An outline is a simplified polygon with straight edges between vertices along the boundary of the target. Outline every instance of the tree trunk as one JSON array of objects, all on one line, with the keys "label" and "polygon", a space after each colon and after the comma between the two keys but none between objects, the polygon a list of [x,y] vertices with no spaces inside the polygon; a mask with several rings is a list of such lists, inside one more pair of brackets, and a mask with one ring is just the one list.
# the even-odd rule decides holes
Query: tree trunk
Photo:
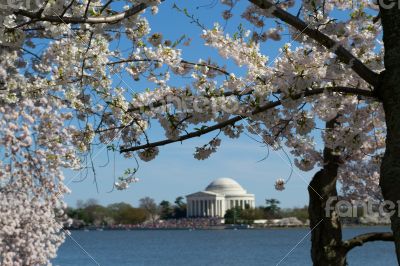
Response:
[{"label": "tree trunk", "polygon": [[[308,188],[309,194],[309,207],[308,209],[310,221],[311,237],[312,246],[311,251],[311,255],[314,266],[342,266],[347,265],[346,260],[346,253],[342,247],[342,235],[341,224],[334,208],[337,201],[337,191],[336,186],[339,163],[339,157],[332,154],[332,150],[324,147],[324,167],[315,174]],[[326,123],[326,129],[331,129],[335,126],[336,118]]]},{"label": "tree trunk", "polygon": [[400,16],[399,1],[393,1],[385,0],[380,3],[380,10],[383,29],[383,37],[385,52],[385,56],[384,60],[385,66],[385,70],[381,75],[380,86],[377,90],[382,101],[385,113],[387,130],[386,144],[386,148],[381,167],[380,184],[384,199],[391,201],[396,204],[395,213],[391,218],[393,232],[395,240],[397,258],[400,264],[400,220],[399,216],[398,205],[400,198]]}]

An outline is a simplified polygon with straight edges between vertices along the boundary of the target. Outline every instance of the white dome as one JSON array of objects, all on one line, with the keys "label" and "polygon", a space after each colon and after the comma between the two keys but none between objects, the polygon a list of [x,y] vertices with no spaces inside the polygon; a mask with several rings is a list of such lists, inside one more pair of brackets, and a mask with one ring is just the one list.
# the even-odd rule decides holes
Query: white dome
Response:
[{"label": "white dome", "polygon": [[230,178],[218,178],[210,183],[206,188],[205,190],[207,191],[214,192],[219,194],[232,195],[242,195],[248,193],[243,189],[241,185],[234,180]]}]

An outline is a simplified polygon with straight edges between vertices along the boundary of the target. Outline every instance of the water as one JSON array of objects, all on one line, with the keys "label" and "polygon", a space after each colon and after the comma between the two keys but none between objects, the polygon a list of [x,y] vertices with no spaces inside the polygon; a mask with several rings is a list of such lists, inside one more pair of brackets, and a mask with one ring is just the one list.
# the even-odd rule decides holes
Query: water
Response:
[{"label": "water", "polygon": [[[311,265],[310,254],[310,235],[306,236],[310,230],[302,228],[295,228],[291,229],[241,230],[200,230],[188,231],[175,230],[145,231],[72,231],[72,239],[68,238],[59,251],[58,256],[52,263],[59,266],[69,265],[80,266],[93,265],[122,266],[128,265],[163,266],[178,266],[182,265],[205,266],[243,266],[276,265],[281,261],[280,265],[296,265],[300,266]],[[397,265],[393,249],[393,244],[386,242],[372,242],[351,251],[348,256],[349,266],[384,266]],[[346,228],[344,234],[346,238],[352,237],[358,234],[374,231],[389,231],[387,227],[365,227],[363,228]],[[82,250],[79,245],[88,253]]]}]

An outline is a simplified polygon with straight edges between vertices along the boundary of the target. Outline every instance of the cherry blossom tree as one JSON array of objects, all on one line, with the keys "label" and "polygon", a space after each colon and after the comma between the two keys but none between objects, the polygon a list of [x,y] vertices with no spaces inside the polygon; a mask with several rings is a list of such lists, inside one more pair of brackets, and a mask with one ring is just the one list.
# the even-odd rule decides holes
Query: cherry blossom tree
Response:
[{"label": "cherry blossom tree", "polygon": [[[111,81],[106,78],[105,70],[94,69],[89,77],[83,72],[79,75],[75,75],[68,69],[62,69],[62,65],[68,64],[68,60],[76,63],[81,60],[85,47],[81,38],[89,40],[85,29],[71,29],[70,25],[74,23],[85,25],[104,23],[117,23],[123,20],[127,27],[144,25],[144,32],[147,24],[135,15],[150,4],[138,3],[128,10],[109,16],[104,20],[95,14],[100,3],[94,1],[89,11],[89,2],[81,3],[67,3],[63,1],[0,1],[0,91],[0,152],[2,160],[0,164],[0,265],[40,265],[49,264],[49,260],[55,256],[58,248],[65,238],[64,224],[69,222],[64,212],[65,208],[63,197],[69,190],[63,183],[62,168],[80,169],[82,165],[79,156],[87,150],[87,145],[95,137],[90,123],[85,123],[82,129],[68,124],[72,117],[77,116],[87,122],[81,115],[88,112],[94,114],[96,106],[84,107],[85,94],[73,94],[78,91],[73,89],[77,83],[83,88],[91,85],[87,84],[87,77],[93,81],[100,77],[102,87],[110,87]],[[99,60],[92,57],[107,51],[104,37],[101,33],[97,39],[88,67],[91,67],[93,62]],[[35,49],[37,39],[54,41],[40,57],[29,50]],[[85,17],[91,12],[90,18],[68,21],[68,17]],[[63,53],[56,52],[57,47],[63,46],[71,48]],[[140,30],[131,29],[133,33],[142,34]],[[69,84],[69,78],[78,79]],[[74,31],[82,31],[82,35],[78,33],[74,35]],[[72,34],[75,40],[68,40]],[[87,6],[86,12],[80,9]],[[76,42],[82,44],[77,46],[72,43]],[[82,71],[86,68],[83,61]],[[75,96],[80,99],[74,101]]]},{"label": "cherry blossom tree", "polygon": [[[374,3],[365,0],[355,1],[291,1],[250,0],[242,11],[237,10],[238,0],[221,0],[226,9],[213,28],[208,28],[185,9],[174,7],[202,30],[200,35],[205,45],[217,50],[221,58],[234,62],[241,70],[233,74],[217,60],[200,58],[194,62],[184,59],[185,49],[190,49],[190,38],[184,37],[174,42],[167,38],[168,33],[151,32],[145,9],[155,16],[162,1],[116,1],[86,0],[16,1],[2,0],[0,4],[0,112],[2,128],[0,132],[1,151],[5,158],[0,166],[1,188],[0,216],[1,224],[0,260],[5,265],[28,265],[45,264],[53,257],[64,236],[60,225],[64,220],[62,195],[68,191],[63,182],[62,167],[81,169],[86,166],[83,158],[91,152],[95,143],[100,142],[130,158],[136,157],[149,162],[158,155],[160,146],[214,133],[208,142],[194,151],[194,157],[201,160],[210,157],[221,144],[220,133],[235,139],[245,132],[261,138],[264,143],[277,150],[287,147],[293,155],[295,166],[304,171],[320,168],[309,185],[310,213],[313,245],[312,256],[315,265],[344,265],[346,253],[353,247],[375,240],[391,240],[392,236],[384,233],[365,235],[346,241],[342,240],[338,219],[325,219],[324,210],[328,197],[337,195],[336,182],[341,181],[344,195],[380,197],[377,188],[379,182],[384,199],[398,202],[400,195],[398,183],[400,159],[399,149],[400,121],[396,114],[400,105],[400,61],[398,47],[400,40],[400,4],[387,0]],[[284,44],[276,60],[270,60],[263,51],[264,43],[281,40],[282,35],[290,35],[293,42]],[[255,30],[249,31],[242,26],[234,33],[225,32],[222,23],[238,15]],[[392,221],[397,256],[400,260],[400,220],[397,209]],[[148,134],[152,123],[159,123],[165,132],[165,140],[153,141]],[[134,170],[128,172],[114,185],[120,190],[137,181]],[[143,80],[153,85],[147,90],[131,91],[131,83]],[[315,133],[320,131],[324,146],[322,150],[315,142]],[[171,79],[182,79],[186,85],[174,86]],[[283,189],[286,181],[278,179],[276,189]],[[130,74],[131,80],[127,82],[121,77]],[[117,44],[122,40],[128,44],[122,48]],[[119,79],[121,85],[115,86],[114,79]],[[39,41],[46,47],[38,50]]]}]

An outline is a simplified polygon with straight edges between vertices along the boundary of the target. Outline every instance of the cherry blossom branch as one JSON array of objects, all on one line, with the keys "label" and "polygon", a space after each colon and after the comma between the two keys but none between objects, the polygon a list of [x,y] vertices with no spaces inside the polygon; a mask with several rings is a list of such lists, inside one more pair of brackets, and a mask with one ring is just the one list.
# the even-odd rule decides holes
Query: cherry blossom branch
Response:
[{"label": "cherry blossom branch", "polygon": [[146,9],[149,5],[145,3],[140,4],[136,5],[125,11],[108,17],[61,17],[57,15],[52,15],[42,16],[42,14],[36,12],[32,12],[24,10],[19,10],[15,12],[15,15],[21,15],[29,18],[35,21],[45,21],[58,23],[77,24],[86,23],[90,24],[111,23],[116,23],[126,18],[128,18]]},{"label": "cherry blossom branch", "polygon": [[392,233],[388,232],[374,232],[372,233],[368,233],[360,235],[357,236],[353,238],[343,242],[343,246],[346,252],[346,253],[352,249],[358,246],[361,246],[368,242],[377,241],[394,241],[394,238]]},{"label": "cherry blossom branch", "polygon": [[[214,66],[210,64],[204,63],[198,63],[190,62],[185,60],[181,60],[181,64],[184,64],[194,66],[202,66],[207,67],[211,69],[219,72],[225,75],[229,76],[231,74],[225,70],[224,69],[217,66]],[[125,59],[117,61],[109,62],[106,64],[110,66],[121,64],[135,62],[160,62],[160,60],[148,59]]]},{"label": "cherry blossom branch", "polygon": [[328,36],[316,29],[311,28],[309,24],[308,26],[304,21],[284,10],[268,0],[248,0],[252,3],[262,9],[269,10],[271,14],[284,22],[300,31],[319,43],[328,49],[333,50],[333,51],[343,63],[347,64],[362,78],[367,82],[375,87],[379,86],[378,85],[378,74],[370,69],[351,53],[346,49]]},{"label": "cherry blossom branch", "polygon": [[[164,102],[163,100],[155,101],[149,104],[135,107],[132,107],[127,110],[127,112],[139,112],[137,111],[143,112],[149,110],[153,108],[161,107],[165,105],[170,104],[175,102],[175,99],[174,99],[170,101],[165,100]],[[227,91],[218,96],[221,96],[228,97],[233,95],[238,96],[243,96],[251,94],[254,91],[251,89],[244,89],[246,90]],[[204,95],[203,97],[208,98],[209,96]],[[175,97],[179,98],[179,95]],[[182,100],[182,98],[179,99]]]},{"label": "cherry blossom branch", "polygon": [[[128,148],[121,148],[120,153],[130,152],[154,147],[162,146],[173,143],[177,142],[181,142],[185,140],[204,135],[213,131],[218,130],[230,125],[234,125],[235,123],[244,119],[250,116],[263,112],[281,105],[283,100],[277,100],[258,107],[254,110],[248,115],[239,115],[227,120],[209,127],[195,131],[179,137],[175,139],[168,139]],[[327,88],[323,88],[313,89],[300,94],[297,94],[290,97],[291,100],[295,100],[299,99],[303,97],[307,97],[316,95],[324,93],[325,91],[334,92],[364,96],[367,97],[377,99],[373,92],[355,88],[345,87],[329,87]]]},{"label": "cherry blossom branch", "polygon": [[154,142],[143,145],[127,148],[122,148],[120,149],[120,153],[130,152],[143,149],[154,147],[162,146],[173,143],[178,142],[180,142],[191,138],[198,137],[216,130],[221,129],[225,127],[233,124],[245,118],[241,116],[236,116],[236,117],[206,128],[205,129],[201,129],[197,131],[189,133],[180,137],[176,139],[167,139],[162,141]]}]

